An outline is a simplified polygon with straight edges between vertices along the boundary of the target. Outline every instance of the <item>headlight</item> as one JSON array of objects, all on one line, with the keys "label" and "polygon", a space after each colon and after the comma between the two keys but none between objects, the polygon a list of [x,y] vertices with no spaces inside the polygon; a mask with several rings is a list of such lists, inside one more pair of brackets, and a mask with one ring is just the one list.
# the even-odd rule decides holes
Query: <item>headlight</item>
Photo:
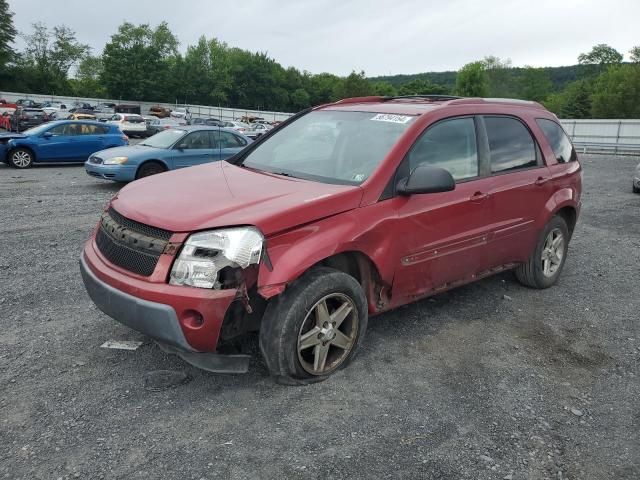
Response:
[{"label": "headlight", "polygon": [[124,156],[119,156],[115,157],[112,157],[105,160],[104,160],[103,164],[108,165],[124,164],[128,161],[128,157]]},{"label": "headlight", "polygon": [[227,267],[236,268],[246,268],[250,265],[259,263],[263,245],[263,236],[256,228],[250,227],[233,228],[216,230],[193,234],[187,240],[173,266],[170,276],[169,284],[208,288],[220,289],[222,285],[219,278],[219,273]]}]

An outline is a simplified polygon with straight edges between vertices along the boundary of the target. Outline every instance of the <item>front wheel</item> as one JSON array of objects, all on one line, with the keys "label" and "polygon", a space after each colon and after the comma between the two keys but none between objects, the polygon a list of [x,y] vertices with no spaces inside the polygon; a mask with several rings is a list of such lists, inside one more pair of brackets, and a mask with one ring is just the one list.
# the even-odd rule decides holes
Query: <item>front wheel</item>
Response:
[{"label": "front wheel", "polygon": [[270,372],[279,382],[292,385],[300,385],[322,381],[339,369],[344,367],[352,360],[362,341],[366,330],[368,317],[366,297],[359,283],[351,276],[332,268],[318,267],[311,270],[287,288],[281,295],[270,302],[263,318],[260,333],[260,349]]},{"label": "front wheel", "polygon": [[164,172],[166,169],[163,165],[157,162],[147,162],[140,166],[138,170],[136,175],[136,179],[138,179],[146,177]]},{"label": "front wheel", "polygon": [[33,164],[34,159],[33,155],[29,150],[21,148],[13,150],[9,153],[9,163],[13,168],[23,169],[31,167]]},{"label": "front wheel", "polygon": [[535,249],[531,257],[526,263],[519,266],[515,271],[517,279],[524,285],[532,288],[543,289],[554,285],[559,277],[565,262],[568,250],[568,245],[570,237],[567,225],[564,219],[559,216],[554,216],[542,231]]}]

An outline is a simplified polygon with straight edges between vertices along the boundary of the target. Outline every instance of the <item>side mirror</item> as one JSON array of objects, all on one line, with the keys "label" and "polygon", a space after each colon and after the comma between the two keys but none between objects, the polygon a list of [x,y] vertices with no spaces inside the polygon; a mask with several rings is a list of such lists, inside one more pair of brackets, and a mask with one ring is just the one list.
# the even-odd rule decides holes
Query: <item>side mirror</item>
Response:
[{"label": "side mirror", "polygon": [[51,132],[47,131],[42,134],[42,137],[48,139],[52,137],[54,135]]},{"label": "side mirror", "polygon": [[414,169],[408,178],[403,179],[398,183],[397,190],[399,194],[406,195],[432,193],[451,191],[455,189],[455,181],[450,173],[446,170],[442,168],[425,165],[420,165]]}]

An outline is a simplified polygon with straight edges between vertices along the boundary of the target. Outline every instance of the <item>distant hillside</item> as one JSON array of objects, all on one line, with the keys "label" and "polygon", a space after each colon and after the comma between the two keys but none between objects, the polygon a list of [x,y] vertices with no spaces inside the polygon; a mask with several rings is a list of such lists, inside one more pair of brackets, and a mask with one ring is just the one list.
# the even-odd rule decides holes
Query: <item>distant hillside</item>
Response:
[{"label": "distant hillside", "polygon": [[[367,79],[372,82],[385,81],[396,87],[417,79],[421,79],[447,87],[447,89],[454,89],[457,71],[446,71],[444,72],[429,72],[413,74],[371,77]],[[550,67],[543,67],[542,70],[546,71],[553,85],[553,90],[557,91],[562,90],[569,83],[584,77],[589,73],[593,73],[595,68],[596,72],[600,67],[592,65],[574,65],[572,66]],[[524,69],[519,67],[509,68],[514,80],[521,76]]]}]

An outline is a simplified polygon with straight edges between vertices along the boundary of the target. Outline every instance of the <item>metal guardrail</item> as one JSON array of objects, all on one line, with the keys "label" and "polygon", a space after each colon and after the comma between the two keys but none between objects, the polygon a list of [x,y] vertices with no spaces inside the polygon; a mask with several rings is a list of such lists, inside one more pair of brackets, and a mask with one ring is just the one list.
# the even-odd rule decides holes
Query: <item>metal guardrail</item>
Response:
[{"label": "metal guardrail", "polygon": [[583,152],[622,155],[640,155],[640,120],[606,119],[588,119],[584,120],[560,120],[577,149]]}]

